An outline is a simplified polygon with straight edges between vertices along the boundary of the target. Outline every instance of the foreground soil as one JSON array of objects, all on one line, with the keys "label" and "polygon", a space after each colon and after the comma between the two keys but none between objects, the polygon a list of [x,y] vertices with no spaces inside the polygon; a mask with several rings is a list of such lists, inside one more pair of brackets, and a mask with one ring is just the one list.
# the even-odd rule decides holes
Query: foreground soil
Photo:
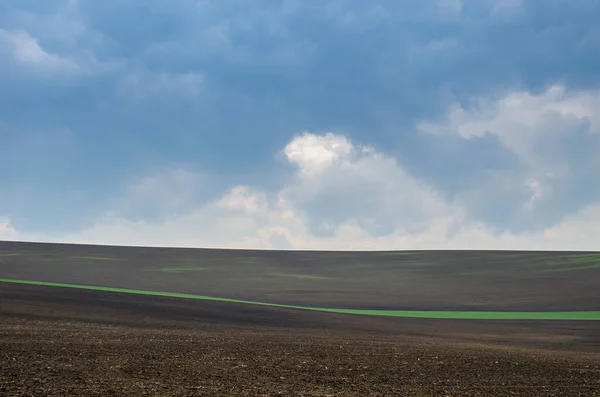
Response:
[{"label": "foreground soil", "polygon": [[26,286],[0,285],[0,392],[2,396],[396,396],[600,396],[600,327],[594,322],[531,322],[525,323],[392,319],[250,307],[239,305]]}]

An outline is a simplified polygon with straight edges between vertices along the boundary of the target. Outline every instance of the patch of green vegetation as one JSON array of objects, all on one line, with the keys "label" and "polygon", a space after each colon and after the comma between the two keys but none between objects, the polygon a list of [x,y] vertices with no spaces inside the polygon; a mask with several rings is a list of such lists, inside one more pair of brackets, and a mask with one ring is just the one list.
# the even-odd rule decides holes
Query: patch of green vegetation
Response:
[{"label": "patch of green vegetation", "polygon": [[533,261],[535,263],[541,263],[550,262],[563,261],[568,258],[568,256],[561,254],[558,254],[554,255],[543,255],[527,258]]},{"label": "patch of green vegetation", "polygon": [[531,263],[532,265],[539,266],[559,266],[564,264],[566,262],[562,261],[553,261],[545,260],[547,261],[543,261]]},{"label": "patch of green vegetation", "polygon": [[569,271],[586,270],[600,268],[600,263],[593,263],[595,264],[580,266],[572,266],[549,269],[546,271]]},{"label": "patch of green vegetation", "polygon": [[1,252],[0,257],[25,257],[29,259],[36,260],[47,261],[51,260],[55,260],[60,257],[61,254],[50,253],[28,252]]},{"label": "patch of green vegetation", "polygon": [[89,256],[71,256],[68,258],[73,259],[93,260],[104,261],[115,261],[120,260],[120,258],[108,257],[92,255],[87,255]]},{"label": "patch of green vegetation", "polygon": [[577,256],[573,255],[568,257],[570,262],[575,263],[589,263],[600,262],[600,255],[594,254],[590,254],[592,255],[581,255]]},{"label": "patch of green vegetation", "polygon": [[206,267],[200,266],[195,266],[193,267],[166,267],[159,269],[161,272],[168,273],[177,273],[192,272],[208,270],[210,268]]},{"label": "patch of green vegetation", "polygon": [[552,267],[553,268],[546,271],[561,271],[578,270],[591,269],[600,267],[600,254],[567,254],[559,256],[554,256],[551,261],[546,261],[541,264]]},{"label": "patch of green vegetation", "polygon": [[26,255],[26,253],[18,252],[2,252],[1,254],[0,252],[0,257],[13,257]]},{"label": "patch of green vegetation", "polygon": [[20,284],[45,286],[109,292],[190,299],[236,303],[291,309],[307,310],[343,314],[368,315],[378,316],[401,317],[438,319],[468,319],[491,320],[557,320],[580,321],[600,321],[600,311],[572,311],[550,312],[502,312],[480,311],[429,311],[397,310],[371,310],[324,308],[289,305],[242,300],[213,297],[189,294],[108,287],[25,280],[6,279],[0,279],[0,282]]},{"label": "patch of green vegetation", "polygon": [[281,277],[286,277],[299,279],[316,280],[327,280],[332,279],[331,277],[312,275],[295,274],[281,273],[270,273],[267,275]]}]

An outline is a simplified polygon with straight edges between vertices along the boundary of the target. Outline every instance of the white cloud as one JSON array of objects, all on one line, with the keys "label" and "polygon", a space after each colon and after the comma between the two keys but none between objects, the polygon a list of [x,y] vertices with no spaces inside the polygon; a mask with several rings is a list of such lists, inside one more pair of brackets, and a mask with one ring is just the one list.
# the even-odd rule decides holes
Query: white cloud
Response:
[{"label": "white cloud", "polygon": [[[494,176],[490,187],[482,183],[472,192],[460,192],[465,197],[471,195],[477,200],[489,190],[495,196],[502,190],[521,191],[521,206],[516,210],[530,210],[541,202],[556,199],[557,205],[573,190],[573,195],[581,195],[584,189],[590,197],[570,197],[585,202],[597,199],[589,184],[600,169],[600,158],[597,154],[600,150],[600,91],[578,92],[570,93],[563,86],[555,85],[538,94],[521,91],[509,93],[499,98],[482,98],[471,108],[454,105],[448,113],[446,119],[438,123],[423,122],[418,126],[422,133],[461,137],[466,140],[490,134],[496,137],[502,146],[516,155],[522,165],[522,169]],[[546,206],[546,212],[562,213],[562,208]]]},{"label": "white cloud", "polygon": [[[205,195],[205,177],[184,168],[161,170],[132,182],[93,225],[73,234],[60,236],[37,236],[36,240],[137,245],[255,248],[336,249],[342,250],[475,248],[482,249],[600,249],[600,203],[593,201],[577,209],[560,213],[552,224],[535,231],[521,232],[499,230],[467,211],[478,205],[490,206],[488,200],[514,188],[522,191],[522,211],[519,215],[526,221],[535,215],[537,208],[557,193],[556,182],[570,178],[577,172],[598,172],[598,140],[584,141],[586,152],[575,146],[576,161],[567,156],[571,140],[581,134],[592,138],[600,136],[600,93],[568,93],[559,85],[537,95],[518,91],[496,99],[479,100],[478,106],[472,108],[452,107],[444,123],[421,123],[422,133],[454,135],[460,139],[471,139],[487,134],[494,134],[500,143],[517,155],[527,167],[523,174],[504,174],[448,199],[432,186],[407,172],[396,159],[373,148],[353,142],[343,134],[305,132],[294,137],[281,151],[294,171],[291,177],[273,190],[239,184],[209,199]],[[26,239],[7,222],[0,220],[0,239]]]},{"label": "white cloud", "polygon": [[[284,150],[289,161],[298,167],[297,175],[280,188],[270,192],[243,185],[233,187],[216,199],[189,207],[184,211],[171,211],[161,219],[129,218],[110,211],[94,225],[77,233],[60,237],[57,241],[135,245],[287,249],[368,250],[391,249],[597,249],[600,245],[600,205],[589,206],[542,231],[527,233],[494,232],[483,223],[469,218],[460,206],[442,199],[435,190],[406,173],[393,158],[387,157],[373,149],[364,151],[342,135],[334,134],[319,135],[306,133],[295,137]],[[146,178],[132,186],[119,203],[128,202],[129,206],[144,205],[145,200],[154,198],[166,208],[175,208],[181,203],[191,203],[203,179],[188,171],[177,170]],[[535,182],[531,182],[531,194],[534,199],[541,194]],[[322,221],[330,222],[325,233],[320,229]]]},{"label": "white cloud", "polygon": [[429,133],[457,133],[467,139],[474,136],[482,136],[487,133],[497,135],[503,144],[516,153],[525,161],[532,163],[550,160],[541,156],[536,147],[541,139],[554,139],[558,136],[571,134],[578,130],[574,126],[589,123],[591,133],[600,134],[600,92],[581,92],[569,94],[563,86],[555,85],[538,95],[527,92],[512,92],[499,99],[480,99],[474,109],[467,109],[456,104],[449,112],[446,120],[439,124],[424,122],[419,125],[420,130]]},{"label": "white cloud", "polygon": [[[179,212],[172,209],[193,201],[202,179],[182,170],[167,172],[145,178],[129,187],[123,197],[115,202],[116,210],[111,210],[93,226],[74,235],[64,236],[61,240],[76,242],[124,244],[253,248],[340,249],[363,249],[386,248],[390,244],[408,248],[409,236],[415,234],[417,240],[426,240],[423,233],[444,234],[460,217],[461,211],[442,201],[434,190],[406,174],[393,159],[382,155],[373,149],[354,145],[344,136],[330,133],[322,135],[305,133],[293,139],[284,149],[287,160],[297,168],[297,174],[279,189],[269,192],[243,185],[233,187],[216,199]],[[163,218],[151,220],[147,217],[126,216],[127,210],[149,207],[165,209]]]},{"label": "white cloud", "polygon": [[256,192],[246,186],[237,186],[233,188],[223,197],[217,202],[217,207],[229,210],[238,210],[247,215],[260,214],[266,214],[268,211],[268,204],[266,195],[262,192]]},{"label": "white cloud", "polygon": [[0,43],[8,47],[12,60],[21,65],[32,67],[44,72],[60,72],[69,73],[76,72],[79,68],[76,62],[69,58],[65,57],[45,51],[39,44],[37,39],[26,32],[22,31],[8,31],[0,28]]},{"label": "white cloud", "polygon": [[397,164],[396,160],[369,148],[352,144],[343,136],[329,133],[324,135],[304,134],[295,138],[286,146],[285,151],[288,161],[298,167],[299,178],[281,189],[280,194],[287,202],[305,213],[311,231],[323,234],[331,234],[342,225],[352,222],[375,234],[389,233],[395,230],[415,231],[425,229],[432,219],[448,216],[456,211],[444,202],[432,188],[410,176]]},{"label": "white cloud", "polygon": [[577,250],[600,250],[600,204],[594,204],[585,207],[576,213],[565,218],[559,223],[545,230],[543,234],[548,247],[552,249]]},{"label": "white cloud", "polygon": [[17,232],[12,226],[10,222],[10,219],[0,217],[0,240],[9,240],[18,239],[19,237],[18,233]]},{"label": "white cloud", "polygon": [[289,162],[298,166],[302,176],[311,177],[331,167],[343,156],[347,155],[352,149],[352,145],[344,136],[336,135],[329,133],[321,136],[309,133],[305,133],[295,138],[285,147],[284,152]]}]

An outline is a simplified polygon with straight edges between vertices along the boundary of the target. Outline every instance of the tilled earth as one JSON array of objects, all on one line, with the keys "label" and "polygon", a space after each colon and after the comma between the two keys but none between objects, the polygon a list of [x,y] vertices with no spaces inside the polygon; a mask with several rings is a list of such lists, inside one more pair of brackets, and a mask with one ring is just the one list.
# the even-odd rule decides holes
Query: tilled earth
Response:
[{"label": "tilled earth", "polygon": [[600,395],[600,328],[593,322],[525,323],[392,319],[262,308],[253,308],[249,306],[24,286],[0,285],[0,396],[386,396],[593,396]]}]

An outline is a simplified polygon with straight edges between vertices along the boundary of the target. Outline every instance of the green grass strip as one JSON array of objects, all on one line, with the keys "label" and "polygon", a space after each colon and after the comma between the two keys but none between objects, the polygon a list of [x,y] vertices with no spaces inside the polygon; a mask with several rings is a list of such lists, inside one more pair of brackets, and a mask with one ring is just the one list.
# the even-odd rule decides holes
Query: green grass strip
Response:
[{"label": "green grass strip", "polygon": [[600,311],[572,311],[550,312],[506,312],[484,311],[433,311],[393,310],[371,310],[349,309],[323,308],[299,306],[231,299],[189,294],[108,287],[38,281],[11,279],[0,279],[0,282],[8,283],[77,289],[154,296],[237,303],[293,309],[308,310],[332,313],[400,317],[438,319],[498,320],[577,320],[600,321]]},{"label": "green grass strip", "polygon": [[582,265],[572,264],[571,263],[569,267],[560,267],[547,270],[547,271],[552,272],[576,271],[580,270],[584,270],[595,269],[600,268],[600,263],[594,263],[596,264],[586,265]]},{"label": "green grass strip", "polygon": [[25,255],[25,253],[15,252],[6,252],[4,253],[0,253],[0,257],[10,257],[21,256]]},{"label": "green grass strip", "polygon": [[71,256],[68,258],[73,259],[93,260],[102,261],[116,261],[121,259],[119,258],[110,257],[98,256],[93,256],[90,255],[86,256]]}]

